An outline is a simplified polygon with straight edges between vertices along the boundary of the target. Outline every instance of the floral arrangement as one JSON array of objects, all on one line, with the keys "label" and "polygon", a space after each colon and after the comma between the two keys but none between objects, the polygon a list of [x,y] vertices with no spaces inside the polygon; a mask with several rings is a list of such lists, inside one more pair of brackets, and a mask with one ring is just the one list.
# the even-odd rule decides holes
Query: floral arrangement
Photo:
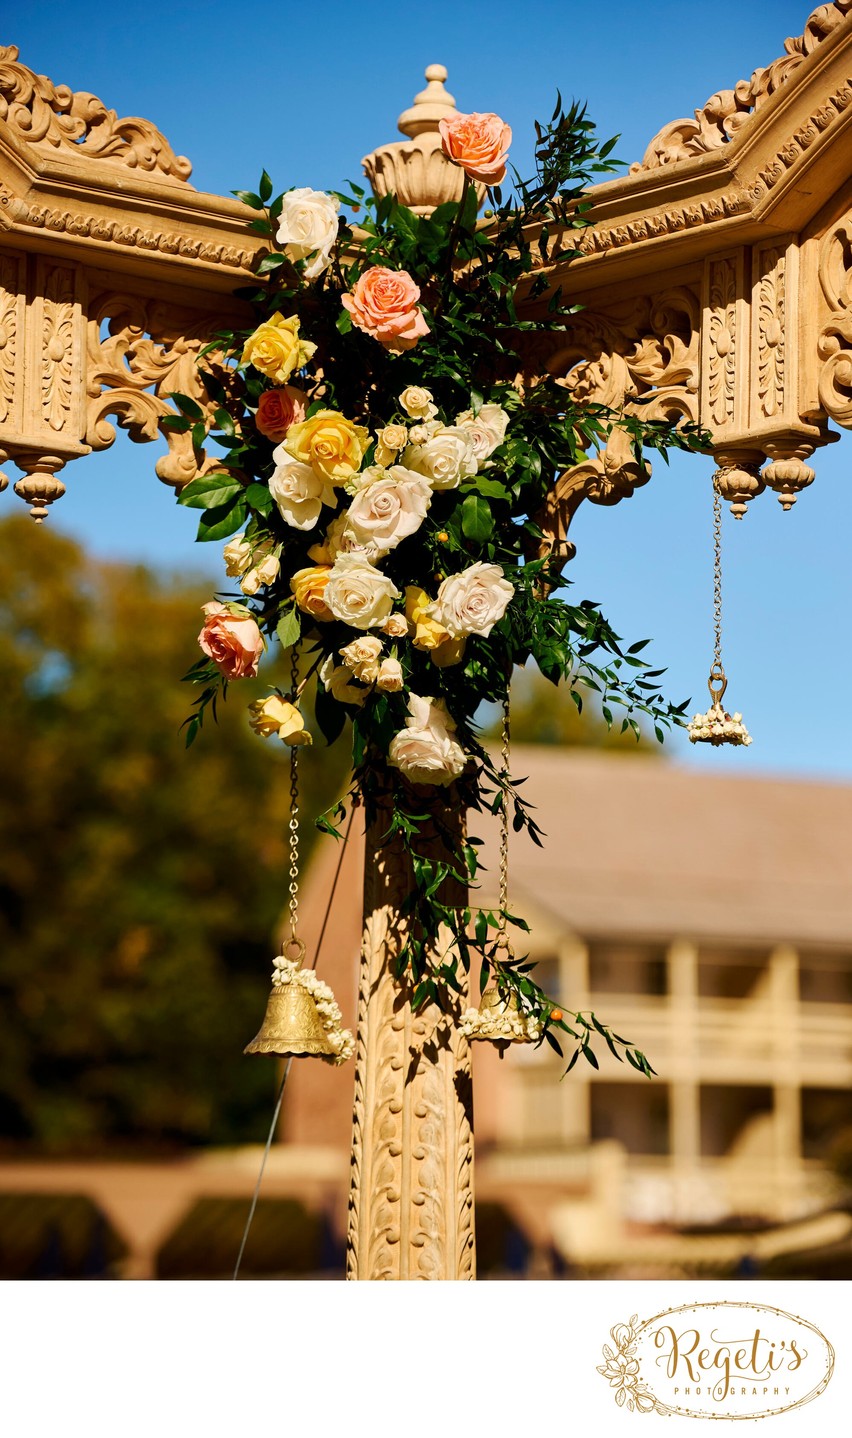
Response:
[{"label": "floral arrangement", "polygon": [[334,1054],[333,1063],[341,1064],[354,1055],[355,1042],[351,1031],[342,1027],[342,1014],[330,987],[318,978],[314,970],[301,968],[300,960],[289,958],[283,954],[274,958],[272,981],[274,991],[292,983],[298,984],[313,998],[319,1017]]},{"label": "floral arrangement", "polygon": [[[182,489],[179,503],[200,509],[199,540],[224,541],[227,569],[240,591],[207,605],[199,642],[204,656],[186,676],[202,687],[186,729],[188,744],[230,682],[256,676],[263,651],[274,639],[301,658],[300,682],[249,704],[251,728],[288,745],[311,743],[317,729],[329,743],[352,721],[354,793],[362,794],[369,818],[382,806],[413,870],[408,937],[397,962],[418,1006],[458,989],[475,951],[503,996],[513,995],[522,1018],[559,1051],[558,1029],[572,1035],[589,1061],[596,1032],[644,1073],[652,1072],[644,1055],[594,1021],[573,1028],[499,939],[508,924],[527,926],[506,910],[477,913],[447,897],[448,887],[476,880],[478,840],[469,837],[444,861],[430,856],[423,838],[438,809],[428,799],[438,791],[455,811],[511,811],[514,827],[541,836],[520,793],[483,744],[476,714],[482,704],[503,704],[514,667],[532,661],[581,708],[584,690],[596,691],[609,723],[614,702],[623,706],[622,728],[637,734],[644,715],[659,736],[684,713],[660,697],[659,674],[639,657],[644,641],[625,648],[594,603],[569,603],[540,521],[556,476],[605,443],[613,425],[625,430],[639,461],[645,448],[703,448],[704,437],[693,425],[641,419],[585,402],[536,360],[542,336],[562,330],[572,310],[550,275],[554,265],[577,254],[577,232],[590,222],[584,194],[592,175],[615,167],[579,107],[565,112],[560,100],[549,124],[536,126],[536,174],[504,193],[512,131],[494,114],[456,115],[439,123],[444,155],[464,173],[461,197],[419,217],[390,194],[376,201],[357,186],[333,195],[300,186],[277,196],[265,171],[256,192],[234,192],[257,213],[251,225],[269,242],[253,287],[241,292],[254,308],[255,324],[244,331],[221,331],[209,347],[202,375],[215,410],[211,424],[194,401],[175,394],[180,414],[171,421],[200,447],[211,430],[224,451],[221,463]],[[317,820],[336,833],[340,810]],[[313,725],[304,710],[316,677]],[[479,217],[481,187],[487,187],[490,207]],[[435,952],[439,932],[454,941]]]}]

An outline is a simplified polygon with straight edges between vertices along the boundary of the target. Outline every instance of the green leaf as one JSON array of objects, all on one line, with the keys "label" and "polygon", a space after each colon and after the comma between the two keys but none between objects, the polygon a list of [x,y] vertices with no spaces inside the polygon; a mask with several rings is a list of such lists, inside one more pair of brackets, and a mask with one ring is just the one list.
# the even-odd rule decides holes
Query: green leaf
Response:
[{"label": "green leaf", "polygon": [[264,275],[278,269],[286,263],[286,257],[278,253],[272,253],[264,256],[259,262],[254,273],[258,275]]},{"label": "green leaf", "polygon": [[234,501],[206,511],[201,517],[196,538],[200,541],[212,541],[226,538],[235,533],[244,523],[249,514],[244,497],[240,494]]},{"label": "green leaf", "polygon": [[494,525],[493,518],[490,507],[485,499],[477,494],[471,494],[463,501],[461,522],[462,531],[466,538],[478,543],[484,543],[491,535]]},{"label": "green leaf", "polygon": [[343,705],[318,684],[315,699],[315,716],[321,732],[329,745],[340,735],[345,724],[346,714]]},{"label": "green leaf", "polygon": [[286,610],[279,621],[275,631],[284,649],[289,648],[299,640],[301,633],[301,626],[299,613],[294,604]]},{"label": "green leaf", "polygon": [[260,197],[252,192],[241,190],[235,190],[230,192],[243,203],[254,209],[264,209],[263,202]]},{"label": "green leaf", "polygon": [[336,323],[336,328],[341,335],[345,335],[351,331],[353,327],[351,314],[348,310],[344,308],[338,317]]},{"label": "green leaf", "polygon": [[271,178],[264,168],[259,184],[259,195],[264,204],[268,202],[272,195],[273,186]]},{"label": "green leaf", "polygon": [[275,503],[267,487],[260,483],[251,483],[245,493],[246,499],[251,508],[266,516],[272,513]]},{"label": "green leaf", "polygon": [[242,485],[230,474],[213,472],[196,478],[184,487],[177,496],[178,503],[186,507],[204,509],[209,509],[223,506],[230,499],[242,494]]}]

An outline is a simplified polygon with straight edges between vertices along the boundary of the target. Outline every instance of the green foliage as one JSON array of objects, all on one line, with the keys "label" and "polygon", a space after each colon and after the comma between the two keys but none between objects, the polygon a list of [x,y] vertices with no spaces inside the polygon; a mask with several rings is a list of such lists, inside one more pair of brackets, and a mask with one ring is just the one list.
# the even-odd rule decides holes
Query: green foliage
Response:
[{"label": "green foliage", "polygon": [[[288,578],[316,561],[308,554],[331,518],[328,510],[315,530],[296,529],[281,518],[266,487],[274,470],[273,444],[257,430],[255,415],[268,378],[240,360],[246,338],[272,314],[295,315],[317,353],[292,380],[305,392],[309,413],[331,408],[377,435],[385,425],[410,422],[398,399],[407,385],[425,386],[433,395],[440,424],[452,426],[463,412],[499,405],[508,415],[507,431],[487,464],[454,488],[435,489],[419,530],[376,562],[401,593],[413,584],[433,597],[440,582],[480,561],[499,568],[515,589],[508,609],[487,635],[468,635],[463,661],[436,667],[427,651],[408,642],[390,650],[403,666],[405,690],[387,693],[370,688],[361,705],[343,703],[320,687],[316,699],[316,723],[330,742],[340,733],[347,713],[352,718],[354,785],[365,794],[368,817],[389,804],[389,833],[400,841],[411,873],[410,933],[398,962],[423,1004],[459,987],[455,963],[435,955],[435,937],[443,926],[453,935],[465,969],[476,951],[514,992],[523,1009],[546,1017],[552,1007],[523,969],[500,963],[493,937],[514,918],[508,914],[476,916],[458,896],[475,871],[475,845],[460,859],[447,833],[445,861],[427,858],[423,836],[439,825],[439,804],[387,766],[388,745],[406,723],[408,694],[443,700],[470,762],[450,797],[450,806],[494,813],[506,802],[514,825],[541,842],[535,823],[509,776],[497,771],[476,723],[480,704],[500,705],[515,667],[531,664],[582,713],[584,695],[597,695],[603,721],[634,740],[650,727],[661,740],[667,728],[684,722],[685,705],[667,702],[660,691],[661,673],[639,656],[644,642],[624,646],[595,604],[568,602],[558,566],[540,557],[544,509],[559,474],[603,448],[613,431],[622,431],[640,468],[645,450],[705,449],[709,438],[685,417],[646,419],[583,401],[536,363],[544,337],[562,334],[575,311],[554,275],[578,253],[580,234],[593,218],[586,192],[593,178],[616,168],[611,141],[600,145],[584,109],[558,100],[549,124],[536,126],[535,174],[489,193],[490,207],[480,219],[474,187],[466,177],[460,201],[442,204],[429,216],[416,216],[391,194],[375,201],[356,185],[337,196],[358,220],[344,220],[327,268],[308,282],[303,259],[293,260],[275,247],[276,220],[283,203],[265,172],[256,192],[236,192],[258,215],[250,224],[270,242],[257,267],[258,285],[242,292],[254,309],[254,327],[224,334],[212,366],[218,408],[211,431],[223,448],[222,474],[194,482],[180,500],[203,508],[199,539],[225,538],[247,521],[246,539],[270,541],[281,558],[281,577],[250,605],[264,634],[288,644],[298,638]],[[352,321],[340,298],[375,266],[406,272],[417,284],[428,332],[401,353],[393,353]],[[301,618],[301,632],[318,658],[338,665],[340,648],[356,636],[345,624]],[[199,421],[190,404],[175,395],[183,424],[196,432]],[[582,1027],[580,1049],[588,1059],[597,1025]],[[629,1048],[628,1061],[642,1066],[642,1055]]]}]

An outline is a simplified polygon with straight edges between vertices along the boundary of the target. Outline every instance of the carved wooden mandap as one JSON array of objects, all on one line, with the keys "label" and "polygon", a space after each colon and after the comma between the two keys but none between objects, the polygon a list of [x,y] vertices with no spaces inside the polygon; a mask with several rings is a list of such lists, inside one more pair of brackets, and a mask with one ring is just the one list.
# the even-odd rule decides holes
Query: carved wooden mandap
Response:
[{"label": "carved wooden mandap", "polygon": [[[697,420],[713,434],[718,489],[738,516],[767,487],[788,507],[814,478],[811,455],[834,438],[828,422],[852,423],[852,2],[837,0],[817,8],[777,60],[662,130],[630,173],[591,190],[596,225],[583,238],[583,258],[551,276],[582,308],[562,334],[529,358],[531,367],[559,375],[577,397],[656,416]],[[232,291],[248,281],[261,242],[244,228],[250,213],[234,201],[194,190],[188,164],[148,120],[121,119],[96,98],[34,74],[9,46],[0,51],[0,456],[21,471],[13,487],[38,523],[63,493],[67,461],[112,444],[117,423],[139,442],[165,437],[169,449],[155,464],[159,478],[177,489],[213,463],[187,434],[161,431],[175,389],[212,409],[194,368],[195,355],[224,318],[242,314]],[[368,839],[356,1089],[349,1261],[350,1278],[474,1278],[473,1153],[469,1055],[453,1020],[433,1009],[414,1015],[389,978],[388,957],[399,934],[400,876],[375,835]],[[405,138],[375,151],[365,164],[376,190],[405,175],[408,202],[428,211],[444,182],[436,123],[453,106],[438,66],[426,73],[430,84],[400,122]],[[551,499],[549,531],[566,558],[571,517],[583,499],[610,506],[646,479],[616,432],[602,453],[560,477]]]}]

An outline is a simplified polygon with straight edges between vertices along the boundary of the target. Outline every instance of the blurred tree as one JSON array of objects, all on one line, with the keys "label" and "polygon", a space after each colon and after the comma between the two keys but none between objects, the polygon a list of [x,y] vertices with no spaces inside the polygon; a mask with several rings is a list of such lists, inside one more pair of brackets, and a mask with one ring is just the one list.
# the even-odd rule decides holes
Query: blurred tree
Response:
[{"label": "blurred tree", "polygon": [[[0,1134],[7,1140],[78,1151],[128,1137],[138,1147],[255,1140],[265,1137],[274,1067],[242,1059],[241,1048],[259,1027],[286,885],[286,829],[289,806],[287,751],[278,741],[259,741],[248,729],[244,705],[266,688],[261,680],[234,685],[220,713],[220,730],[208,725],[188,752],[179,729],[195,694],[178,680],[196,657],[201,603],[211,596],[204,578],[165,578],[140,567],[94,563],[75,543],[20,516],[0,524],[0,1035]],[[335,799],[347,772],[346,740],[331,749],[302,750],[303,811],[308,817]],[[305,848],[315,833],[309,819],[302,828]]]}]

